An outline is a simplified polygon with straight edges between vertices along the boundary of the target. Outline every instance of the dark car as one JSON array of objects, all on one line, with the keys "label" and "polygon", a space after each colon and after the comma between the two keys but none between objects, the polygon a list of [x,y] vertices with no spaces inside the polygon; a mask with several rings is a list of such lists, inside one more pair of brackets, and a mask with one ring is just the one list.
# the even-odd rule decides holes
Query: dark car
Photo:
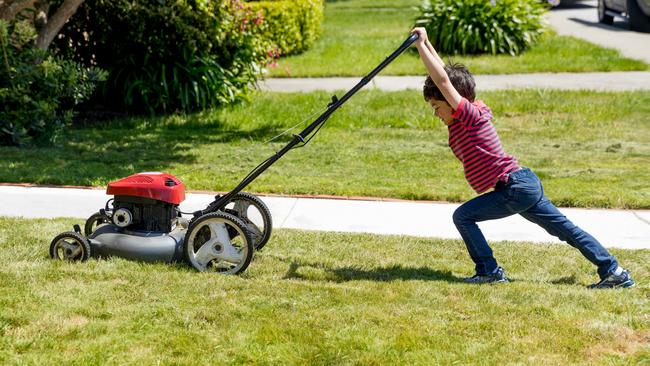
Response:
[{"label": "dark car", "polygon": [[630,29],[632,30],[644,32],[650,32],[650,0],[598,0],[598,18],[600,23],[611,25],[615,16],[626,17],[628,20]]}]

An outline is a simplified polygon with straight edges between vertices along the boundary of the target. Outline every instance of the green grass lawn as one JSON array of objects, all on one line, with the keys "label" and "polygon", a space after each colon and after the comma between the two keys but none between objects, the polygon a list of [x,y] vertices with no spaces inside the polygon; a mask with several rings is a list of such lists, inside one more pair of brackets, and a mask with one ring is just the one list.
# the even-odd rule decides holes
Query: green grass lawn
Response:
[{"label": "green grass lawn", "polygon": [[[138,119],[70,130],[53,147],[23,148],[0,147],[0,182],[18,182],[104,186],[109,182],[137,172],[166,171],[178,176],[192,190],[230,191],[253,167],[284,146],[289,137],[285,136],[269,144],[264,143],[315,110],[327,105],[329,93],[286,94],[259,94],[251,103],[219,111],[183,116]],[[547,194],[557,204],[564,206],[650,208],[650,123],[650,92],[610,93],[527,90],[514,92],[492,92],[480,94],[497,116],[495,122],[507,152],[517,156],[521,164],[533,168],[543,181]],[[359,93],[332,116],[318,135],[306,147],[290,152],[251,184],[248,190],[257,193],[322,194],[455,201],[463,201],[475,196],[463,177],[462,167],[447,147],[447,128],[439,121],[417,91],[386,92],[369,91]]]},{"label": "green grass lawn", "polygon": [[569,246],[501,242],[494,245],[496,255],[512,280],[509,284],[475,286],[462,283],[460,278],[471,274],[473,266],[461,241],[404,237],[277,230],[266,248],[256,255],[247,272],[238,277],[199,273],[184,265],[146,264],[117,259],[70,263],[51,261],[47,254],[50,239],[79,220],[65,219],[28,220],[0,218],[0,365],[44,364],[49,365],[210,365],[219,364],[338,365],[430,365],[435,364],[490,365],[629,365],[650,363],[650,250],[612,250],[619,260],[631,269],[639,285],[627,290],[588,290],[584,286],[596,280],[595,269]]},{"label": "green grass lawn", "polygon": [[[397,1],[381,1],[352,0],[346,1],[327,2],[321,37],[311,49],[303,54],[280,59],[277,67],[270,69],[269,77],[281,77],[361,76],[368,73],[402,43],[411,29],[418,14],[417,6],[421,4],[420,0]],[[458,56],[453,59],[463,63],[476,74],[498,74],[544,72],[576,72],[646,70],[648,65],[640,61],[624,58],[617,51],[600,47],[573,37],[559,36],[550,31],[533,47],[520,57],[502,56]],[[406,52],[383,71],[383,75],[406,75],[421,74],[424,70],[416,52]]]}]

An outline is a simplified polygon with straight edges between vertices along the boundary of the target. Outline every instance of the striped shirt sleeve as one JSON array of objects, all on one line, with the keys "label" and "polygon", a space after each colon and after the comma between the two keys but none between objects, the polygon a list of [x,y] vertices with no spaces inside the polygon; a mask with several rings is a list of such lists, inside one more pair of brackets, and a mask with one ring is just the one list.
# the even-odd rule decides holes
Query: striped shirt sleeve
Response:
[{"label": "striped shirt sleeve", "polygon": [[476,106],[463,97],[460,102],[457,109],[454,112],[452,116],[453,118],[458,120],[465,129],[472,129],[478,127],[491,119],[491,115],[485,115],[485,113],[481,113],[481,110]]}]

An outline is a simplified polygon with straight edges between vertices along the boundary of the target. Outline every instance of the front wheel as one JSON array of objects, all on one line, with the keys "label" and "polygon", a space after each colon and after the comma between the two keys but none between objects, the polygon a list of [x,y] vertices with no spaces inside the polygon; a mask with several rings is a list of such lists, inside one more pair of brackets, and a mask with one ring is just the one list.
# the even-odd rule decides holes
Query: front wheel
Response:
[{"label": "front wheel", "polygon": [[631,30],[641,32],[650,32],[650,17],[645,14],[637,2],[639,0],[627,0],[627,10],[629,17],[629,26]]},{"label": "front wheel", "polygon": [[85,238],[75,232],[65,232],[56,236],[52,241],[50,245],[50,257],[57,260],[76,261],[85,261],[91,256],[91,250],[89,241]]},{"label": "front wheel", "polygon": [[224,274],[238,274],[246,270],[251,261],[254,249],[253,242],[245,224],[235,216],[219,211],[206,214],[192,221],[185,236],[183,247],[185,258],[191,266],[200,271],[209,271]]}]

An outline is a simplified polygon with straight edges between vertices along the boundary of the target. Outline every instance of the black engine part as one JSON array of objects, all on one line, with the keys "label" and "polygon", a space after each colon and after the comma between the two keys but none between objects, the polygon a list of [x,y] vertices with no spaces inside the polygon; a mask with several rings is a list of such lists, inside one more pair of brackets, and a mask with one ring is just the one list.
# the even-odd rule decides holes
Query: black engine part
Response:
[{"label": "black engine part", "polygon": [[[180,215],[180,212],[177,205],[157,200],[147,198],[131,196],[115,196],[113,203],[113,222],[119,226],[126,227],[130,230],[161,232],[167,233],[172,231],[173,226]],[[128,216],[130,213],[130,223],[125,226],[119,224],[120,220],[125,220],[123,216]],[[124,212],[124,210],[128,210],[128,214],[121,216],[118,215]]]}]

